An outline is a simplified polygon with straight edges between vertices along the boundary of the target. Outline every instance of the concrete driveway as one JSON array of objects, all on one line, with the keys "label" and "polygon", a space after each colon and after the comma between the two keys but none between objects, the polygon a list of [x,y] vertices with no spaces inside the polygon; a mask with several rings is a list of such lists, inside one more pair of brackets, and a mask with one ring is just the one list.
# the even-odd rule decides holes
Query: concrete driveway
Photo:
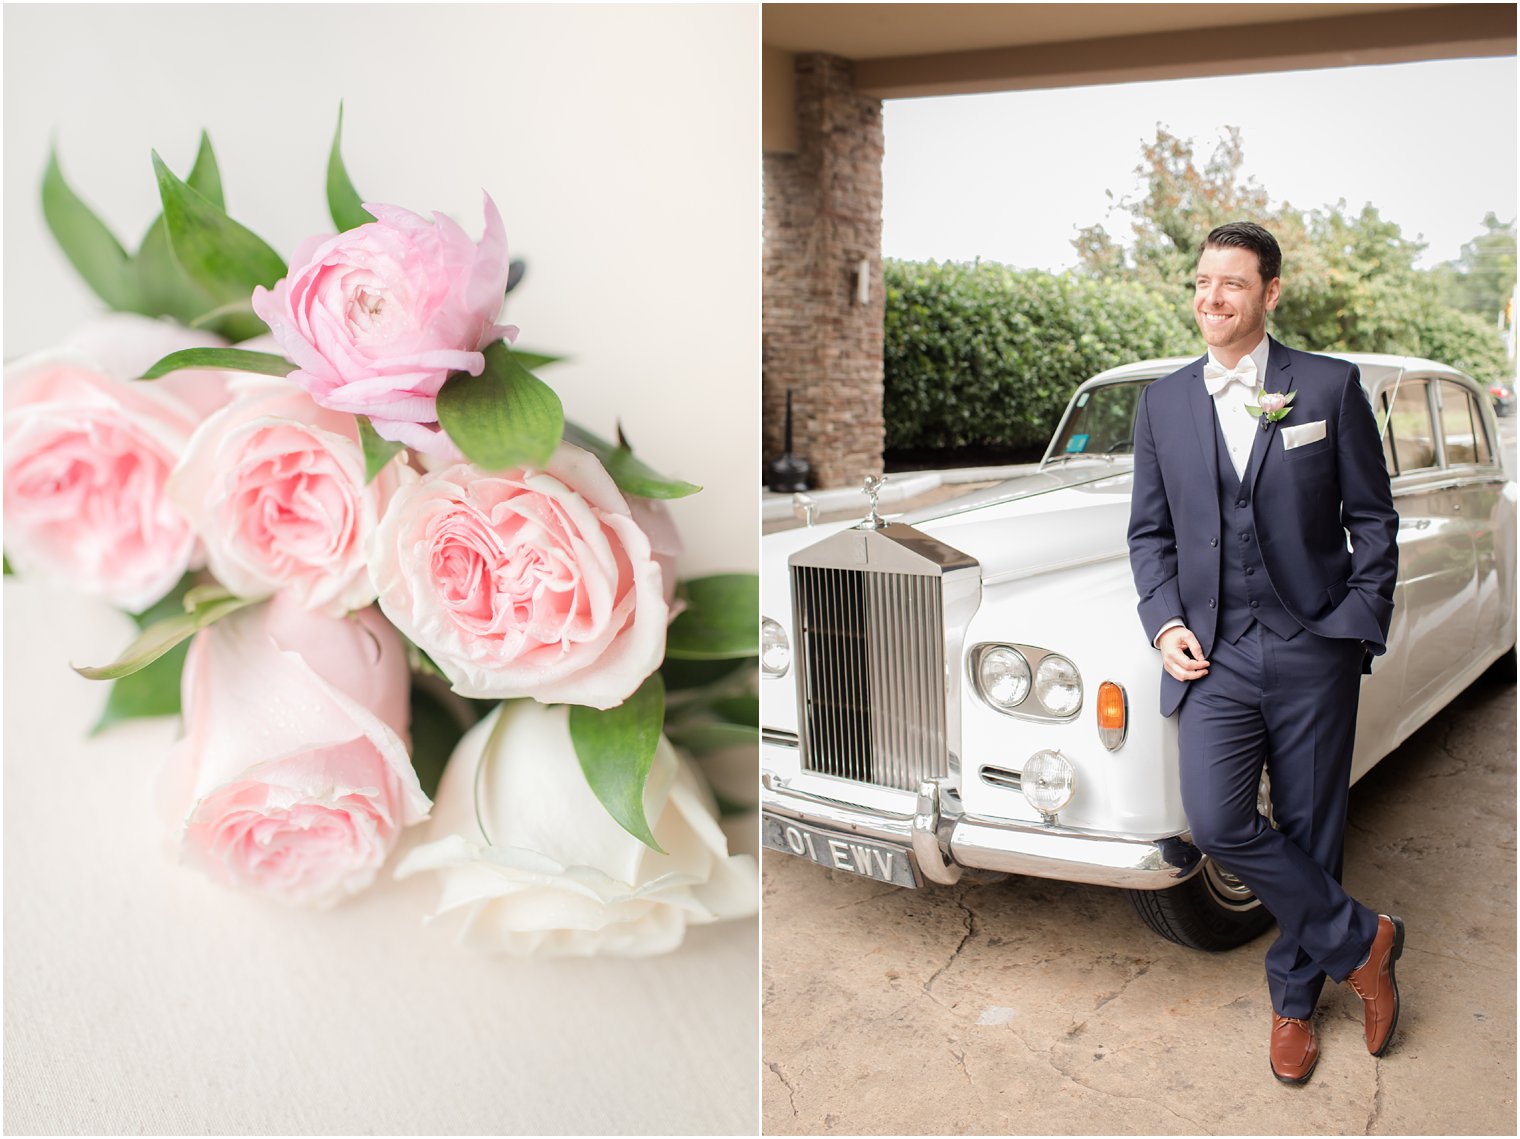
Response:
[{"label": "concrete driveway", "polygon": [[1213,955],[1172,945],[1145,929],[1120,891],[1032,879],[906,891],[767,851],[763,887],[763,1120],[768,1134],[1513,1134],[1516,1120],[1515,678],[1489,673],[1353,788],[1345,880],[1355,895],[1406,918],[1409,934],[1398,975],[1404,1001],[1397,1041],[1380,1061],[1364,1050],[1358,1000],[1341,986],[1328,986],[1318,1013],[1323,1058],[1305,1087],[1282,1086],[1270,1076],[1266,1051],[1270,1011],[1261,958],[1276,930],[1242,949]]}]

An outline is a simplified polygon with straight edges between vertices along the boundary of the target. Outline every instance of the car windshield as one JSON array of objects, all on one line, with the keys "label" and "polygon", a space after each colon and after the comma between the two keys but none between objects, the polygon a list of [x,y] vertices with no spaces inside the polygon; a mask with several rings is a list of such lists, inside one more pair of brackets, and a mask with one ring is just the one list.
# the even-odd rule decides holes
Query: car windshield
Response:
[{"label": "car windshield", "polygon": [[1047,462],[1087,456],[1130,454],[1133,450],[1133,427],[1139,397],[1151,379],[1106,384],[1078,393],[1073,407],[1056,440]]}]

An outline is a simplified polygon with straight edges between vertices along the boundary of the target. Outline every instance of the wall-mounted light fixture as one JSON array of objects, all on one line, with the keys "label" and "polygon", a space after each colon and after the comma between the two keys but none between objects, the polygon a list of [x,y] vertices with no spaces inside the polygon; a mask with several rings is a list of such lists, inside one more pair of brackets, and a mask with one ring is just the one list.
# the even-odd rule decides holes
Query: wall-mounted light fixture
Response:
[{"label": "wall-mounted light fixture", "polygon": [[870,304],[870,259],[860,259],[855,268],[855,303],[864,306]]}]

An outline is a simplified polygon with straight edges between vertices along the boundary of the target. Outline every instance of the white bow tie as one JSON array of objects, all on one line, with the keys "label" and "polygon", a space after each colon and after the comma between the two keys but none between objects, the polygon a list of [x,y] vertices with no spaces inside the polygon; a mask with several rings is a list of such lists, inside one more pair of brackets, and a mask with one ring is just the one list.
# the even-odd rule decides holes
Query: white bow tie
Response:
[{"label": "white bow tie", "polygon": [[1254,389],[1257,375],[1256,365],[1253,357],[1247,356],[1240,360],[1234,369],[1228,369],[1210,360],[1204,366],[1204,380],[1207,392],[1211,396],[1217,395],[1232,383],[1238,382],[1250,389]]}]

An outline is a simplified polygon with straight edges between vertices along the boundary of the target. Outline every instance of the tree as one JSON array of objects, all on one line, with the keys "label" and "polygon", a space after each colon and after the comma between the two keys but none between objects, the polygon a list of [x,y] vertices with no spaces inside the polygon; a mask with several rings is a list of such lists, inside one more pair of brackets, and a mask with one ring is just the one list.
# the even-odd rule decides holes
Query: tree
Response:
[{"label": "tree", "polygon": [[1436,272],[1445,300],[1451,306],[1495,322],[1516,290],[1516,222],[1501,223],[1495,213],[1488,211],[1483,220],[1484,231],[1465,244],[1458,259],[1443,263]]},{"label": "tree", "polygon": [[1082,275],[1139,282],[1190,310],[1191,278],[1200,245],[1211,228],[1232,220],[1254,220],[1270,229],[1283,249],[1283,296],[1268,322],[1271,333],[1286,344],[1315,351],[1350,351],[1429,355],[1455,364],[1459,356],[1477,377],[1487,382],[1503,372],[1504,351],[1492,326],[1459,316],[1445,300],[1449,288],[1464,288],[1486,305],[1514,281],[1514,228],[1507,226],[1508,262],[1504,261],[1506,230],[1492,214],[1484,221],[1489,231],[1469,243],[1448,287],[1441,275],[1415,268],[1424,244],[1405,238],[1398,224],[1383,217],[1370,202],[1353,215],[1344,201],[1305,213],[1285,201],[1273,207],[1264,187],[1242,176],[1244,149],[1238,128],[1230,127],[1201,170],[1196,163],[1194,144],[1158,127],[1155,141],[1146,145],[1136,171],[1145,187],[1142,195],[1115,203],[1128,216],[1134,239],[1127,243],[1115,240],[1101,224],[1083,228],[1074,242]]}]

